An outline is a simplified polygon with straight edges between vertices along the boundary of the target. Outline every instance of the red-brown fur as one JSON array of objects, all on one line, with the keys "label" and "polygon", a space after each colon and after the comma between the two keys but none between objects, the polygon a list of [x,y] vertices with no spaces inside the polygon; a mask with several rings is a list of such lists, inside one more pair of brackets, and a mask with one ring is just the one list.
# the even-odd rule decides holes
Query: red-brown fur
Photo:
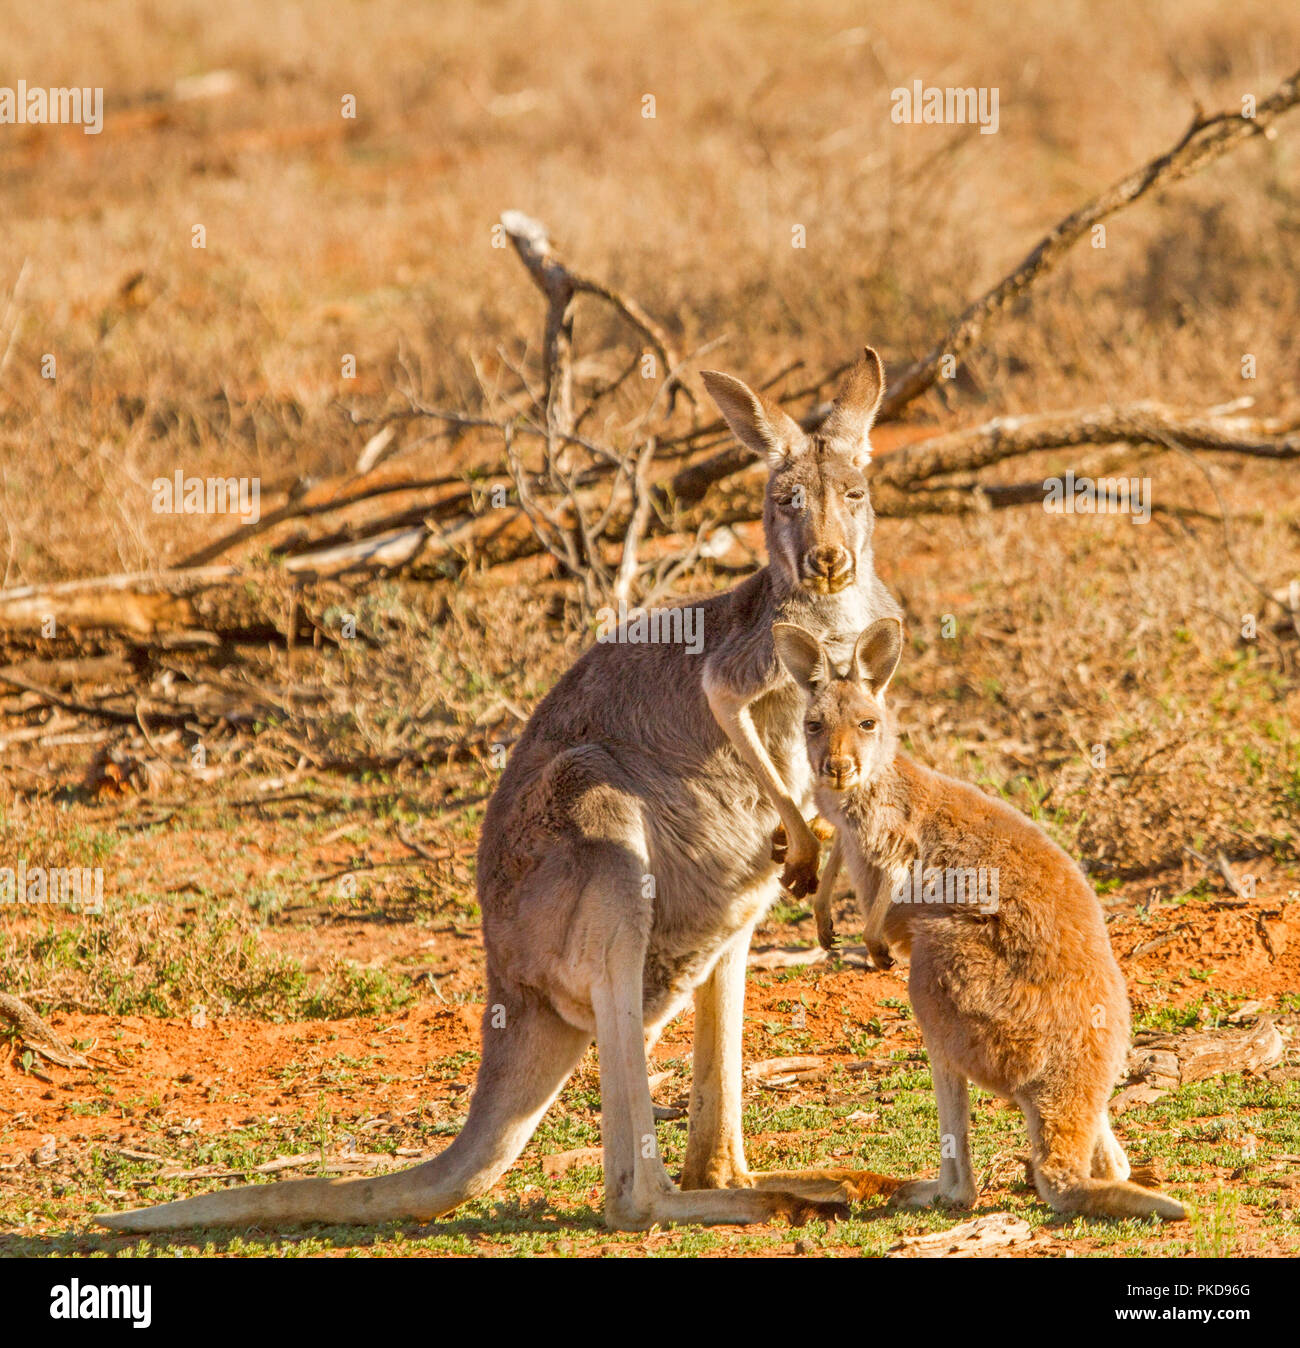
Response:
[{"label": "red-brown fur", "polygon": [[[1058,1212],[1182,1218],[1183,1206],[1169,1197],[1127,1182],[1128,1164],[1106,1121],[1108,1096],[1124,1064],[1129,1040],[1129,1008],[1124,981],[1109,945],[1100,904],[1077,865],[1030,820],[1002,801],[899,755],[884,695],[901,650],[901,627],[887,618],[863,632],[846,675],[837,674],[816,642],[788,624],[777,632],[777,648],[806,695],[806,741],[822,813],[837,826],[846,861],[864,904],[868,938],[910,954],[909,992],[933,1065],[946,1148],[939,1181],[917,1182],[898,1191],[901,1201],[969,1203],[975,1197],[966,1142],[968,1080],[1020,1104],[1030,1130],[1036,1188]],[[897,880],[918,861],[926,871],[980,868],[997,883],[996,904],[896,902],[889,884],[876,888],[872,878],[879,870]]]}]

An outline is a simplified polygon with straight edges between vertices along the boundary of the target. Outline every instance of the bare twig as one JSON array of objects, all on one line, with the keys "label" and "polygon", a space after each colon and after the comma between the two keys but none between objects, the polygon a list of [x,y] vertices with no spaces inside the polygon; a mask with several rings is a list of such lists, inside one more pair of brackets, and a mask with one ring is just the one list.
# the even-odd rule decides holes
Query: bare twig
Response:
[{"label": "bare twig", "polygon": [[548,302],[544,335],[543,362],[546,380],[546,407],[548,427],[562,434],[571,432],[574,424],[572,404],[572,303],[578,289],[575,279],[553,253],[545,227],[520,211],[505,211],[500,221],[518,255]]},{"label": "bare twig", "polygon": [[[501,223],[520,258],[549,302],[543,359],[547,377],[547,409],[557,430],[566,433],[573,430],[571,349],[572,339],[571,303],[578,294],[587,293],[605,300],[649,341],[666,370],[675,370],[680,362],[665,331],[635,300],[588,276],[576,272],[557,257],[544,225],[519,211],[511,210],[502,213]],[[691,397],[690,390],[677,380],[673,381]]]},{"label": "bare twig", "polygon": [[631,518],[624,539],[621,559],[611,594],[616,604],[627,602],[638,571],[638,550],[649,520],[653,499],[649,484],[649,473],[655,453],[655,439],[651,437],[638,457],[632,482],[633,506]]},{"label": "bare twig", "polygon": [[969,305],[927,355],[906,369],[888,390],[880,409],[879,420],[891,420],[936,382],[946,356],[960,357],[978,341],[992,322],[1042,274],[1095,225],[1157,188],[1181,179],[1246,140],[1261,134],[1270,135],[1271,123],[1300,102],[1300,70],[1257,105],[1253,119],[1239,113],[1220,113],[1207,118],[1198,110],[1188,128],[1172,148],[1148,162],[1060,221],[1007,276]]}]

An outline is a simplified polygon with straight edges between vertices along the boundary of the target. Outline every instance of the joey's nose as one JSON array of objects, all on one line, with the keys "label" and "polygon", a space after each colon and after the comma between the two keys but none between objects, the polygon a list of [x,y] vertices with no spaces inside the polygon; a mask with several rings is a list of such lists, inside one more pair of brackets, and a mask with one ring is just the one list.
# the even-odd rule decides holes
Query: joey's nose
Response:
[{"label": "joey's nose", "polygon": [[808,573],[812,576],[828,581],[840,580],[851,571],[852,560],[846,548],[835,546],[822,546],[808,550],[805,556],[805,563]]},{"label": "joey's nose", "polygon": [[842,790],[851,784],[857,773],[857,764],[851,756],[843,755],[830,755],[823,761],[822,775],[835,790]]}]

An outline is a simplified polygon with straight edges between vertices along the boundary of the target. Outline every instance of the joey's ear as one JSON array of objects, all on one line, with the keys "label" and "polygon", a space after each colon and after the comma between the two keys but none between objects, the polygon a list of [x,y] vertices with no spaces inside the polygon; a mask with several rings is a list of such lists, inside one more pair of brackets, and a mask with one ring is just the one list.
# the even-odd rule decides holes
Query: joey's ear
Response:
[{"label": "joey's ear", "polygon": [[776,468],[801,444],[803,437],[802,429],[778,404],[749,388],[740,380],[718,371],[701,371],[704,384],[733,432],[743,444],[766,459],[770,468]]},{"label": "joey's ear", "polygon": [[900,659],[902,642],[902,625],[899,619],[891,617],[878,620],[860,634],[855,645],[853,665],[860,679],[869,684],[873,695],[882,696],[892,678]]},{"label": "joey's ear", "polygon": [[774,624],[773,629],[774,644],[779,658],[796,683],[805,691],[810,691],[816,686],[825,681],[829,673],[829,666],[824,649],[813,635],[798,625],[784,622]]},{"label": "joey's ear", "polygon": [[870,461],[870,447],[867,437],[883,397],[885,385],[883,365],[875,350],[868,346],[846,375],[831,410],[821,429],[822,435],[829,439],[842,442],[852,449],[861,467]]}]

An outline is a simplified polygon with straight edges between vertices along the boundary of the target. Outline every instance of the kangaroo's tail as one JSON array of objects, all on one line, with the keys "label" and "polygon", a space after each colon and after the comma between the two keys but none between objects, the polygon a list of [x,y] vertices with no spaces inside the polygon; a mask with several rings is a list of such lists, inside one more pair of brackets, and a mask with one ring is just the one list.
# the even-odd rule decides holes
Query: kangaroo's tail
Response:
[{"label": "kangaroo's tail", "polygon": [[94,1215],[95,1221],[114,1230],[132,1233],[206,1227],[282,1227],[305,1223],[367,1224],[406,1219],[429,1220],[488,1190],[520,1154],[541,1118],[576,1065],[590,1037],[561,1020],[550,1008],[531,1001],[512,1004],[491,998],[483,1020],[482,1059],[465,1127],[442,1153],[421,1165],[381,1177],[350,1179],[308,1179],[244,1186],[128,1212]]}]

